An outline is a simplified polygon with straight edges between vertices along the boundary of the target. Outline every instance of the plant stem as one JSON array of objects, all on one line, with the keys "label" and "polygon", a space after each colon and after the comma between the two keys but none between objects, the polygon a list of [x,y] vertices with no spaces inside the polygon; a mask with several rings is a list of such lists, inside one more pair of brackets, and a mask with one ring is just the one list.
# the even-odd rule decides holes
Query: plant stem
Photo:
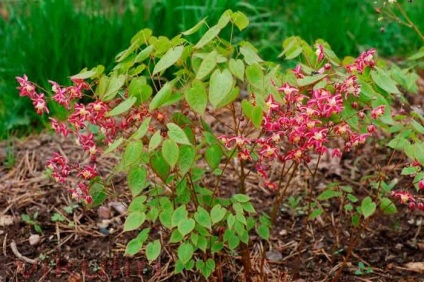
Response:
[{"label": "plant stem", "polygon": [[411,28],[414,29],[417,34],[418,34],[422,41],[424,41],[424,36],[418,28],[412,21],[406,13],[399,3],[395,3],[396,5],[396,6],[408,23]]}]

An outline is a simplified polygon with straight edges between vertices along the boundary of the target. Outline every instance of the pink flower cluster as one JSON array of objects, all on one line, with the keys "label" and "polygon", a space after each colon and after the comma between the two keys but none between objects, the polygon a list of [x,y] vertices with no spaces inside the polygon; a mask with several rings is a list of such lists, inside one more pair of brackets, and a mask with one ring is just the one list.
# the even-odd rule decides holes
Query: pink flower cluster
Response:
[{"label": "pink flower cluster", "polygon": [[355,72],[362,73],[367,66],[373,68],[375,65],[374,57],[375,51],[375,49],[371,49],[369,50],[361,53],[359,57],[357,59],[356,58],[354,63],[346,66],[346,70],[347,69],[349,73],[351,73]]},{"label": "pink flower cluster", "polygon": [[36,110],[37,114],[42,115],[43,113],[44,112],[49,113],[49,109],[47,107],[46,100],[45,102],[44,94],[36,92],[36,88],[33,83],[31,83],[28,79],[26,75],[22,76],[24,77],[18,77],[16,78],[20,86],[19,85],[18,89],[20,93],[20,96],[28,96],[31,100]]},{"label": "pink flower cluster", "polygon": [[424,211],[424,204],[421,202],[417,202],[415,198],[407,191],[403,190],[399,191],[393,191],[391,192],[391,196],[398,199],[401,204],[406,204],[412,210],[416,208],[417,208],[422,211]]}]

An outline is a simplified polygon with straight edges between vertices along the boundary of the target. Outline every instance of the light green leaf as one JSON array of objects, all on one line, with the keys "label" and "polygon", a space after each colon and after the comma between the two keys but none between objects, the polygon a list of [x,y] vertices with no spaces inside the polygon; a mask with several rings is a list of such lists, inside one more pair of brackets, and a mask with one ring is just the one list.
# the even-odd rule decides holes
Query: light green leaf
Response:
[{"label": "light green leaf", "polygon": [[211,219],[209,214],[204,208],[200,207],[198,207],[197,211],[194,216],[195,220],[201,225],[209,229],[211,229]]},{"label": "light green leaf", "polygon": [[135,98],[137,97],[131,97],[125,100],[109,112],[105,115],[109,117],[112,116],[114,116],[119,115],[128,111],[133,106],[137,99]]},{"label": "light green leaf", "polygon": [[370,197],[365,197],[367,198],[364,198],[361,204],[361,210],[364,217],[367,218],[373,214],[375,214],[374,213],[376,209],[376,205],[372,200]]},{"label": "light green leaf", "polygon": [[191,144],[184,131],[177,125],[173,123],[167,123],[168,133],[168,135],[171,139],[180,144],[191,145]]},{"label": "light green leaf", "polygon": [[227,212],[228,211],[219,204],[218,204],[214,206],[211,211],[211,219],[213,224],[215,224],[221,221],[225,216]]},{"label": "light green leaf", "polygon": [[194,250],[193,246],[189,243],[184,243],[180,245],[177,252],[178,252],[178,257],[180,261],[184,264],[188,263],[189,261],[192,257],[194,252]]},{"label": "light green leaf", "polygon": [[192,87],[186,90],[185,93],[185,98],[190,107],[195,111],[200,114],[203,115],[205,111],[207,104],[207,96],[206,89],[203,83],[197,80],[193,80]]},{"label": "light green leaf", "polygon": [[183,205],[174,210],[172,217],[172,226],[174,227],[178,225],[181,221],[186,220],[187,220],[188,213],[185,205]]},{"label": "light green leaf", "polygon": [[149,261],[150,262],[158,258],[159,255],[161,250],[161,245],[160,240],[155,240],[154,242],[150,242],[146,247],[146,256]]},{"label": "light green leaf", "polygon": [[257,232],[260,237],[265,240],[269,240],[269,235],[270,235],[269,231],[269,227],[263,224],[260,224],[258,228],[257,227]]},{"label": "light green leaf", "polygon": [[196,49],[200,49],[216,37],[219,33],[221,29],[220,28],[218,25],[214,25],[216,26],[211,27],[202,37],[199,41],[194,47]]},{"label": "light green leaf", "polygon": [[116,149],[123,143],[124,140],[121,136],[120,138],[116,140],[110,145],[109,146],[103,153],[102,155],[106,155],[110,153]]},{"label": "light green leaf", "polygon": [[171,66],[176,63],[181,56],[184,50],[184,46],[178,46],[168,50],[165,54],[154,67],[152,75],[154,75],[164,70],[165,70]]},{"label": "light green leaf", "polygon": [[214,144],[212,145],[207,147],[205,153],[205,158],[208,164],[212,170],[213,170],[218,167],[219,163],[220,164],[223,153],[221,146],[218,144]]},{"label": "light green leaf", "polygon": [[167,163],[171,166],[171,170],[174,167],[177,162],[179,155],[179,148],[177,144],[174,140],[170,139],[168,139],[164,141],[162,147],[162,153],[163,157]]},{"label": "light green leaf", "polygon": [[150,228],[146,228],[141,231],[136,238],[133,239],[127,244],[125,252],[125,255],[133,255],[137,254],[140,250],[145,241],[147,240],[149,232],[150,232]]},{"label": "light green leaf", "polygon": [[144,137],[148,130],[150,124],[151,118],[152,117],[146,117],[148,118],[144,119],[142,123],[135,133],[129,138],[131,139],[140,139]]},{"label": "light green leaf", "polygon": [[198,70],[196,75],[196,79],[201,80],[207,76],[215,67],[217,63],[216,59],[218,54],[216,50],[213,50],[213,51],[207,54],[204,58]]},{"label": "light green leaf", "polygon": [[229,62],[229,68],[231,72],[234,76],[238,78],[242,81],[244,81],[244,65],[243,61],[239,59],[235,60],[232,57]]},{"label": "light green leaf", "polygon": [[90,206],[92,207],[97,206],[104,202],[104,201],[107,197],[106,189],[105,188],[103,184],[96,182],[95,182],[90,186],[89,193],[92,198],[92,203]]},{"label": "light green leaf", "polygon": [[151,111],[158,108],[164,104],[171,98],[173,82],[167,82],[154,97],[152,100],[149,105],[149,110]]},{"label": "light green leaf", "polygon": [[383,70],[379,68],[376,68],[376,70],[371,70],[371,76],[375,83],[381,88],[389,93],[400,94],[400,92],[397,87],[395,81]]},{"label": "light green leaf", "polygon": [[244,194],[236,194],[232,196],[232,200],[233,202],[235,201],[240,203],[244,203],[250,201],[250,197]]},{"label": "light green leaf", "polygon": [[146,204],[147,196],[145,195],[141,195],[132,200],[128,208],[128,213],[139,212],[144,212],[146,209]]},{"label": "light green leaf", "polygon": [[191,219],[185,219],[179,222],[178,227],[179,232],[184,236],[188,234],[193,230],[195,226],[195,222],[194,220],[190,218]]},{"label": "light green leaf", "polygon": [[180,151],[179,158],[177,164],[177,166],[180,170],[182,175],[183,174],[187,173],[192,166],[194,162],[195,156],[195,150],[193,146],[189,145],[183,145],[180,147]]},{"label": "light green leaf", "polygon": [[286,38],[283,42],[282,46],[283,48],[283,52],[277,57],[280,57],[284,55],[286,56],[286,60],[290,60],[295,58],[301,54],[303,50],[303,47],[302,47],[300,38],[296,36]]},{"label": "light green leaf", "polygon": [[264,87],[264,75],[262,69],[262,68],[258,63],[254,63],[246,68],[246,76],[249,83],[254,87],[258,89],[263,89]]},{"label": "light green leaf", "polygon": [[259,106],[254,106],[252,112],[251,120],[253,124],[256,128],[259,128],[261,126],[264,115],[262,108]]},{"label": "light green leaf", "polygon": [[169,241],[171,243],[177,243],[181,241],[182,239],[183,241],[184,235],[177,229],[176,229],[172,232],[171,237]]},{"label": "light green leaf", "polygon": [[138,53],[135,59],[135,63],[139,63],[143,61],[148,58],[154,49],[154,48],[151,44],[144,49]]},{"label": "light green leaf", "polygon": [[147,171],[145,167],[134,167],[128,172],[127,179],[128,185],[133,197],[137,196],[138,194],[142,192],[145,187],[146,189]]},{"label": "light green leaf", "polygon": [[383,211],[384,214],[393,214],[397,212],[397,209],[395,204],[388,198],[382,198],[380,202],[380,210]]},{"label": "light green leaf", "polygon": [[213,73],[210,79],[209,94],[209,100],[214,107],[217,108],[218,104],[229,94],[233,85],[233,78],[230,71],[226,69],[221,72],[218,68]]},{"label": "light green leaf", "polygon": [[298,86],[301,87],[313,84],[321,80],[322,79],[328,75],[326,74],[317,74],[319,75],[309,76],[305,76],[304,78],[298,79]]},{"label": "light green leaf", "polygon": [[340,192],[329,189],[324,191],[318,196],[317,200],[320,201],[327,200],[334,197],[339,197],[343,194]]},{"label": "light green leaf", "polygon": [[249,24],[249,20],[246,15],[239,11],[238,11],[236,12],[235,12],[231,15],[232,21],[238,28],[240,31],[246,28]]},{"label": "light green leaf", "polygon": [[324,210],[320,208],[316,208],[318,209],[314,209],[311,213],[308,218],[309,220],[313,220],[314,219],[320,215],[324,212]]},{"label": "light green leaf", "polygon": [[126,219],[124,226],[124,232],[134,230],[140,227],[144,222],[146,218],[146,216],[144,212],[137,211],[135,212],[130,213]]},{"label": "light green leaf", "polygon": [[149,143],[148,148],[149,152],[151,152],[157,148],[161,142],[162,140],[162,138],[160,130],[157,130],[153,135],[150,140]]},{"label": "light green leaf", "polygon": [[90,70],[91,71],[85,70],[81,72],[78,74],[71,76],[71,79],[80,79],[84,80],[89,78],[97,74],[98,73],[96,68],[92,68],[94,69]]},{"label": "light green leaf", "polygon": [[104,101],[108,101],[113,99],[125,83],[126,79],[126,75],[121,75],[117,76],[113,76],[109,78],[108,83],[106,87],[105,93],[101,93],[102,100]]},{"label": "light green leaf", "polygon": [[124,155],[124,166],[126,167],[130,167],[128,166],[132,165],[140,160],[142,154],[143,144],[141,141],[131,141],[127,146]]},{"label": "light green leaf", "polygon": [[188,30],[181,33],[184,35],[187,36],[193,34],[199,30],[205,23],[205,19],[207,18],[204,18],[200,21],[194,26]]},{"label": "light green leaf", "polygon": [[162,155],[163,154],[158,153],[154,155],[153,155],[150,160],[150,164],[154,172],[165,182],[169,175],[171,169],[167,162],[165,161]]},{"label": "light green leaf", "polygon": [[252,45],[246,42],[241,42],[240,45],[241,45],[240,49],[240,53],[244,56],[244,61],[249,65],[251,65],[255,63],[259,63],[263,62],[263,59],[258,56],[257,51]]}]

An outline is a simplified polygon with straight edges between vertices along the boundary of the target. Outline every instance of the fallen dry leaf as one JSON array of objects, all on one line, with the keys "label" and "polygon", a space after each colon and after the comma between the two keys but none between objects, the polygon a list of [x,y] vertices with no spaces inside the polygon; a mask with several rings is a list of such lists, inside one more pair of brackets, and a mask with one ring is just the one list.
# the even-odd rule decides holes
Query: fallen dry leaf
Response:
[{"label": "fallen dry leaf", "polygon": [[419,273],[424,273],[424,262],[411,262],[406,264],[405,263],[405,268],[406,268],[411,271],[413,271]]}]

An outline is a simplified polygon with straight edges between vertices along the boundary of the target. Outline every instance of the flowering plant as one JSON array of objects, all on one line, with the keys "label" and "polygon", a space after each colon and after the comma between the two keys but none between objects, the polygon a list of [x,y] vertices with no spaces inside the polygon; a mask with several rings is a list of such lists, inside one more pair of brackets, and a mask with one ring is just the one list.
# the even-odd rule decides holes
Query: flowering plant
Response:
[{"label": "flowering plant", "polygon": [[[307,220],[313,220],[324,212],[321,202],[336,198],[348,202],[343,209],[355,227],[361,227],[376,211],[377,204],[384,213],[395,213],[396,209],[381,175],[371,179],[376,188],[359,203],[354,190],[342,185],[331,186],[314,198],[315,179],[320,161],[325,155],[340,159],[345,153],[354,153],[363,144],[382,137],[379,128],[396,134],[395,127],[404,122],[391,107],[392,100],[403,97],[396,84],[413,91],[414,75],[377,59],[373,49],[364,52],[357,58],[339,59],[326,42],[318,39],[312,47],[298,37],[286,38],[281,56],[289,60],[296,59],[297,67],[283,72],[278,64],[264,61],[250,43],[242,41],[235,43],[219,36],[222,29],[237,27],[240,31],[248,25],[248,19],[240,12],[226,11],[215,26],[210,27],[198,42],[190,42],[188,37],[206,24],[204,20],[189,30],[171,39],[153,36],[151,30],[143,29],[132,38],[130,47],[117,55],[115,68],[107,76],[101,66],[80,73],[72,77],[73,85],[65,88],[52,81],[52,99],[70,111],[68,121],[51,120],[53,129],[65,137],[73,136],[90,159],[90,164],[83,167],[70,163],[66,156],[57,153],[47,163],[55,180],[64,183],[72,172],[81,178],[81,184],[69,190],[75,198],[96,206],[105,200],[109,180],[103,180],[96,168],[97,157],[114,152],[122,156],[115,172],[125,172],[132,197],[123,231],[140,230],[138,236],[127,244],[126,255],[135,255],[143,249],[148,261],[155,261],[164,249],[175,255],[174,272],[197,270],[207,278],[213,273],[222,279],[222,273],[215,265],[227,251],[240,250],[246,280],[250,280],[252,270],[249,251],[250,235],[255,232],[264,240],[270,240],[270,229],[275,224],[279,208],[286,199],[295,174],[306,169],[309,173],[305,188],[309,195]],[[247,185],[248,176],[254,176],[258,186],[275,194],[272,206],[258,215],[247,190],[257,188]],[[37,87],[25,77],[18,78],[20,94],[32,99],[38,114],[48,113],[44,95],[36,92]],[[424,162],[421,155],[409,151],[414,163],[418,186],[422,186],[421,166]],[[226,174],[231,169],[237,178],[232,195],[225,195],[222,188],[230,181]],[[158,224],[165,234],[158,240],[152,230]],[[109,147],[104,151],[97,141],[95,131]],[[94,100],[84,105],[77,101],[85,95]],[[408,202],[403,194],[394,193],[403,203]],[[398,150],[400,144],[393,142],[388,145]],[[420,121],[414,121],[415,128],[421,131]],[[398,134],[395,138],[406,140],[410,137]],[[415,139],[414,150],[422,145]],[[265,256],[263,251],[262,274]]]}]

